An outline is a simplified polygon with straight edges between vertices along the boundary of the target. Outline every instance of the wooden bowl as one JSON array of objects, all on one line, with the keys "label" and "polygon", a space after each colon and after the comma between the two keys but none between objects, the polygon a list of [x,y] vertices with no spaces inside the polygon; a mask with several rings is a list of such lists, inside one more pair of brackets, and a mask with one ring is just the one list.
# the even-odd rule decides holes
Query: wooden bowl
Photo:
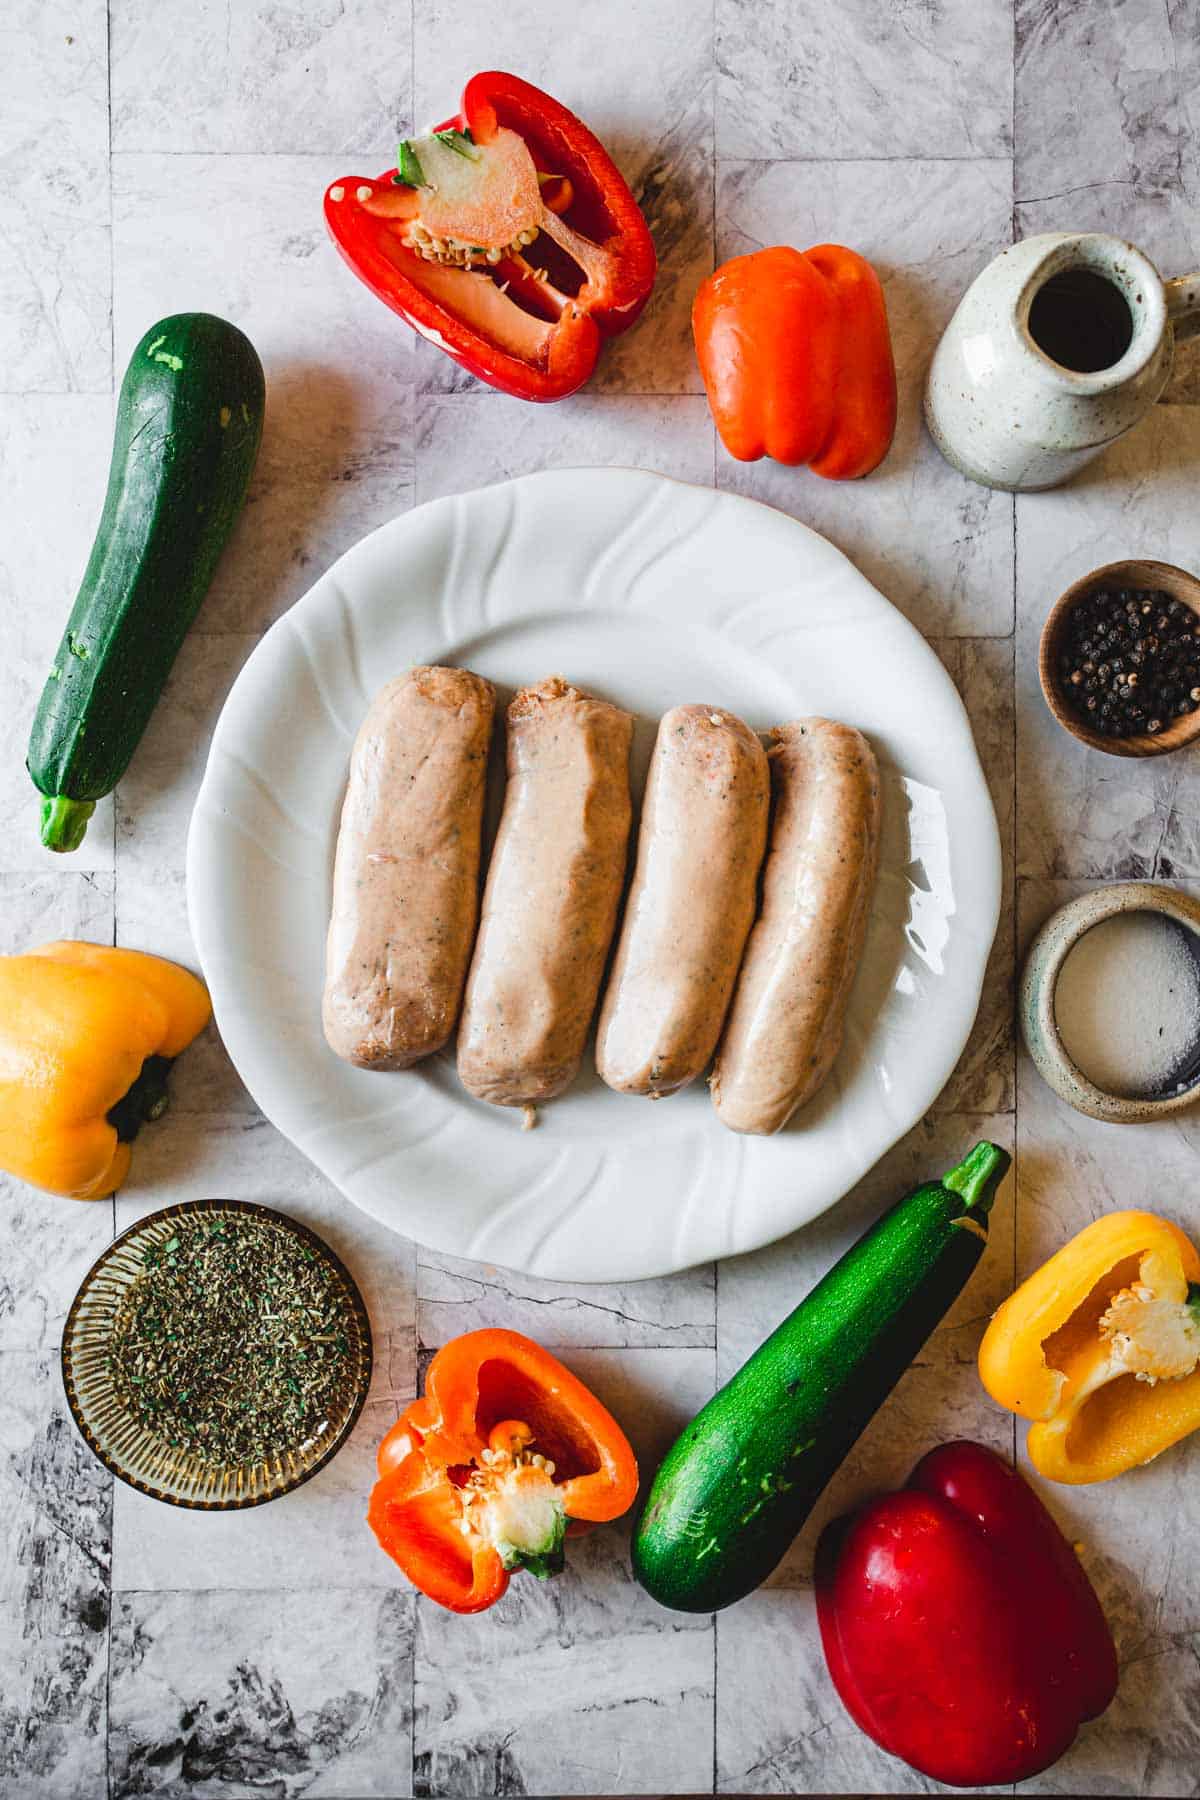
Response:
[{"label": "wooden bowl", "polygon": [[1142,734],[1121,738],[1104,737],[1090,728],[1069,708],[1059,674],[1059,658],[1070,612],[1079,600],[1103,588],[1158,590],[1190,607],[1200,627],[1200,579],[1180,568],[1160,561],[1134,559],[1111,563],[1089,573],[1066,590],[1048,614],[1040,639],[1039,674],[1043,695],[1053,716],[1066,731],[1091,748],[1120,757],[1160,756],[1200,740],[1200,708],[1173,721],[1156,735]]}]

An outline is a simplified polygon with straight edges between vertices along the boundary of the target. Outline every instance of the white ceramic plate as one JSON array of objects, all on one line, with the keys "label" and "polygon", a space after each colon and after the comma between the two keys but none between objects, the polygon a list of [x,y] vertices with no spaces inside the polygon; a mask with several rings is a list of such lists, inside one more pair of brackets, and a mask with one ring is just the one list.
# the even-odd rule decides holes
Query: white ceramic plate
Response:
[{"label": "white ceramic plate", "polygon": [[[264,638],[237,679],[215,733],[188,840],[190,924],[227,1048],[259,1107],[353,1201],[397,1230],[442,1251],[576,1281],[648,1277],[768,1243],[826,1210],[928,1109],[951,1072],[970,1031],[998,915],[1001,861],[995,819],[963,707],[947,674],[915,629],[825,539],[759,504],[642,472],[592,469],[544,473],[423,506],[379,529],[346,554]],[[449,1051],[410,1073],[367,1073],[342,1064],[325,1047],[319,1013],[335,837],[352,739],[375,691],[411,663],[462,663],[494,680],[505,703],[517,686],[557,671],[638,713],[634,774],[639,795],[658,716],[678,701],[716,702],[759,727],[824,712],[867,731],[883,767],[885,830],[879,889],[842,1055],[821,1096],[773,1140],[736,1136],[718,1125],[703,1083],[658,1104],[611,1093],[591,1068],[524,1133],[519,1112],[491,1108],[461,1090]]]}]

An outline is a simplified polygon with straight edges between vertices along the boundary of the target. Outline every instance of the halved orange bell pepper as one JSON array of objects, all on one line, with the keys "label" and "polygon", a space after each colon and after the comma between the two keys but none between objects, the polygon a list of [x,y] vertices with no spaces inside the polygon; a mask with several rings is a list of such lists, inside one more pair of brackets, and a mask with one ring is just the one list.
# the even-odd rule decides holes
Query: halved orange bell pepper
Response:
[{"label": "halved orange bell pepper", "polygon": [[512,1571],[523,1568],[542,1578],[562,1569],[564,1536],[620,1516],[633,1504],[639,1476],[633,1450],[612,1415],[557,1358],[521,1334],[497,1328],[467,1333],[443,1347],[429,1366],[424,1397],[411,1404],[379,1446],[377,1480],[369,1502],[368,1521],[380,1544],[419,1590],[451,1611],[468,1614],[489,1608],[504,1594]]},{"label": "halved orange bell pepper", "polygon": [[170,1063],[207,1024],[212,1010],[205,985],[185,968],[151,954],[108,946],[63,940],[20,955],[0,957],[0,1167],[39,1188],[80,1200],[110,1196],[124,1181],[130,1162],[130,1144],[143,1122],[160,1116],[167,1104],[166,1076]]},{"label": "halved orange bell pepper", "polygon": [[1032,1421],[1027,1447],[1034,1467],[1048,1479],[1070,1484],[1098,1483],[1147,1462],[1200,1426],[1200,1254],[1174,1224],[1145,1211],[1122,1211],[1099,1218],[1063,1246],[998,1309],[978,1352],[980,1373],[987,1391],[1005,1408]]},{"label": "halved orange bell pepper", "polygon": [[896,382],[885,300],[877,274],[864,258],[841,245],[823,244],[802,253],[780,245],[727,261],[701,286],[693,305],[693,330],[699,363],[716,426],[729,453],[743,462],[768,456],[786,465],[809,464],[818,475],[839,480],[863,477],[883,461],[892,440],[896,418]]}]

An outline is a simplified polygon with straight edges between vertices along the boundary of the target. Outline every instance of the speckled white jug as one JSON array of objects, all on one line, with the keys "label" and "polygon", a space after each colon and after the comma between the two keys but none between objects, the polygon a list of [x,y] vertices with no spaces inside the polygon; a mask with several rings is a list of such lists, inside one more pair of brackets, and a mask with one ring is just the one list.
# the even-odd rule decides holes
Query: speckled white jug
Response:
[{"label": "speckled white jug", "polygon": [[[966,476],[985,485],[1016,491],[1043,490],[1063,482],[1139,421],[1158,398],[1170,376],[1175,341],[1200,332],[1200,272],[1166,282],[1142,253],[1125,241],[1104,234],[1045,233],[1028,238],[1004,251],[978,276],[963,297],[935,352],[926,388],[925,411],[930,432],[945,457]],[[1086,268],[1108,280],[1125,297],[1133,322],[1132,340],[1117,362],[1092,374],[1073,371],[1050,359],[1029,334],[1029,312],[1036,294],[1053,275]]]}]

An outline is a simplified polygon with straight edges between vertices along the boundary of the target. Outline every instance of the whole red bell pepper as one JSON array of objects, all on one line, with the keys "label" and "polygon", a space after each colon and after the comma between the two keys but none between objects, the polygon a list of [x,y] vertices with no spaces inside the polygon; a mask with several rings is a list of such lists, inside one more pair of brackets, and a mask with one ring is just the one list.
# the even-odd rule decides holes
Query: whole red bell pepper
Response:
[{"label": "whole red bell pepper", "polygon": [[888,452],[896,422],[896,382],[885,300],[877,274],[864,258],[841,245],[824,244],[802,253],[788,246],[776,246],[726,261],[700,288],[693,304],[693,331],[699,364],[718,431],[729,453],[743,462],[768,456],[787,465],[806,464],[826,479],[855,479],[872,471]]},{"label": "whole red bell pepper", "polygon": [[511,74],[491,70],[468,81],[459,115],[420,139],[401,144],[397,167],[376,179],[349,176],[332,183],[325,193],[326,224],[345,261],[373,292],[412,326],[481,380],[519,398],[550,402],[574,392],[592,373],[604,335],[615,335],[634,323],[651,293],[657,268],[653,241],[632,193],[601,143],[580,119],[542,90]]},{"label": "whole red bell pepper", "polygon": [[1117,1689],[1115,1646],[1098,1600],[1073,1550],[1027,1482],[991,1450],[967,1441],[939,1447],[919,1462],[905,1490],[880,1498],[826,1529],[818,1546],[816,1580],[819,1623],[828,1666],[838,1693],[856,1723],[882,1747],[935,1781],[974,1788],[1021,1781],[1052,1765],[1073,1742],[1081,1722],[1103,1713]]},{"label": "whole red bell pepper", "polygon": [[475,1613],[493,1605],[506,1591],[511,1571],[523,1568],[542,1578],[562,1569],[564,1538],[623,1515],[633,1503],[638,1485],[637,1460],[622,1430],[601,1402],[552,1354],[518,1332],[486,1328],[463,1335],[439,1350],[428,1370],[424,1396],[411,1404],[381,1443],[377,1457],[379,1476],[370,1497],[368,1521],[380,1544],[423,1593],[455,1613]]}]

